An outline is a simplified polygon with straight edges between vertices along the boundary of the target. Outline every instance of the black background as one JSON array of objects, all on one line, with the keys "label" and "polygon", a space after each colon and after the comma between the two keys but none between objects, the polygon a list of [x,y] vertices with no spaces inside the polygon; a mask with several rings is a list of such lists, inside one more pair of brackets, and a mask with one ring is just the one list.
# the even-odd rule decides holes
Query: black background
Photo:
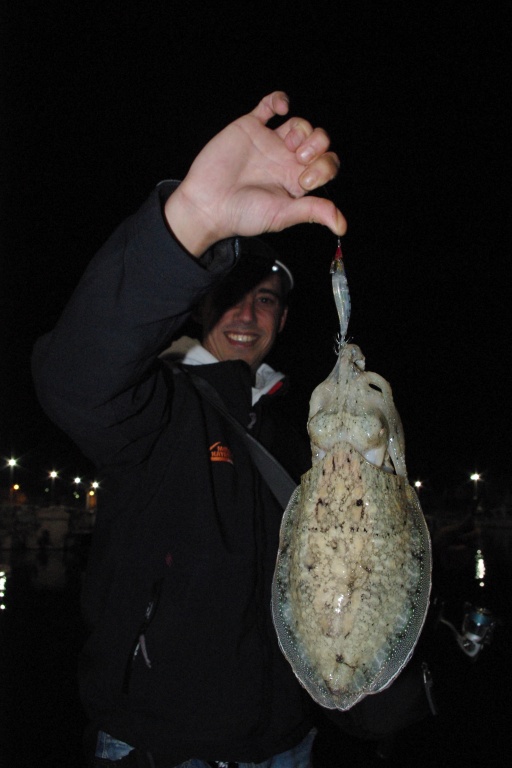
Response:
[{"label": "black background", "polygon": [[[366,355],[368,367],[389,379],[406,430],[408,469],[434,489],[467,485],[470,471],[482,471],[488,487],[503,488],[507,482],[510,450],[510,300],[509,255],[510,231],[508,129],[510,98],[510,5],[453,0],[439,3],[372,0],[290,3],[279,0],[237,3],[114,2],[54,0],[45,3],[23,0],[2,11],[1,160],[1,453],[16,456],[29,479],[43,478],[49,468],[75,472],[81,461],[39,409],[30,381],[29,358],[34,339],[53,325],[90,257],[116,225],[140,205],[160,178],[182,178],[196,153],[225,124],[253,107],[265,93],[282,88],[291,96],[291,110],[326,128],[341,159],[341,172],[327,191],[346,215],[350,227],[343,244],[353,307],[349,333]],[[293,376],[300,415],[313,388],[334,365],[333,344],[337,329],[327,270],[337,242],[329,232],[310,224],[277,236],[276,243],[297,279],[291,319],[273,361]]]}]

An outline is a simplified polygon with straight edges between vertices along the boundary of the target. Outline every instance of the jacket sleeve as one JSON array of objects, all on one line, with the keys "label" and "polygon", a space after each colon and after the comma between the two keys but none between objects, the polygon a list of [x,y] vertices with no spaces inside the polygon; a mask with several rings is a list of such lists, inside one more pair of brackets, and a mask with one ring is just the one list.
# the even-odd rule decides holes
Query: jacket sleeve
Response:
[{"label": "jacket sleeve", "polygon": [[37,341],[33,356],[33,375],[39,399],[50,418],[72,437],[86,455],[99,465],[129,463],[132,454],[141,460],[149,450],[167,416],[169,398],[165,377],[157,361],[158,355],[187,318],[193,306],[235,264],[237,247],[234,240],[220,242],[199,261],[185,252],[169,232],[163,216],[163,204],[178,183],[167,182],[159,185],[142,208],[118,228],[91,262],[54,330]]}]

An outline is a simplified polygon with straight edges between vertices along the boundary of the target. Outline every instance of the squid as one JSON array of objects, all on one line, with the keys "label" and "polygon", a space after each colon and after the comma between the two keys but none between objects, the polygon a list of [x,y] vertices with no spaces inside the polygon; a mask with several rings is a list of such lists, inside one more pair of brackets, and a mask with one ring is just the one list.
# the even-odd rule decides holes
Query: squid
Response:
[{"label": "squid", "polygon": [[388,688],[410,659],[422,629],[428,607],[431,581],[431,550],[428,530],[416,492],[407,480],[403,427],[388,384],[380,375],[365,370],[365,359],[358,345],[346,342],[350,310],[350,295],[339,242],[331,268],[333,292],[340,323],[336,363],[330,375],[312,393],[307,426],[312,449],[312,465],[291,497],[283,517],[272,594],[272,613],[279,644],[299,681],[319,704],[330,709],[348,710],[364,697]]}]

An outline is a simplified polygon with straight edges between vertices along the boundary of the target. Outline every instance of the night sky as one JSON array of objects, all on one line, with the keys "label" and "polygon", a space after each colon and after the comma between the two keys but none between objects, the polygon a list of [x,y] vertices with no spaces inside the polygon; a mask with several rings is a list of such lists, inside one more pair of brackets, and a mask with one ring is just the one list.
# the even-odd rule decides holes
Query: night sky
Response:
[{"label": "night sky", "polygon": [[[380,0],[289,2],[170,3],[138,0],[81,2],[21,0],[2,12],[0,49],[2,53],[1,120],[1,414],[0,457],[19,457],[28,481],[42,478],[53,467],[72,474],[81,467],[66,438],[48,421],[37,404],[30,377],[29,358],[35,338],[52,327],[89,259],[118,223],[140,205],[160,178],[182,178],[196,153],[225,124],[254,107],[263,95],[278,88],[288,92],[294,112],[327,129],[343,164],[339,176],[325,191],[345,213],[350,227],[343,244],[353,308],[349,334],[366,355],[368,369],[377,371],[391,383],[405,429],[409,472],[437,489],[467,485],[470,471],[480,470],[489,485],[508,481],[511,427],[509,358],[511,343],[509,152],[511,4],[453,0],[425,3]],[[290,322],[272,361],[292,376],[299,415],[313,390],[334,365],[333,344],[337,329],[328,269],[337,241],[330,233],[314,226],[302,226],[273,239],[297,278]]]}]

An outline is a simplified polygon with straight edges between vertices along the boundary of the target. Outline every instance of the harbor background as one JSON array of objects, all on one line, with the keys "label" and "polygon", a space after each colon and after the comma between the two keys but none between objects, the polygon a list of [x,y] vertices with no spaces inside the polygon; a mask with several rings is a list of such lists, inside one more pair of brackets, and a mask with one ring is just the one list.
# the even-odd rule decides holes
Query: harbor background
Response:
[{"label": "harbor background", "polygon": [[[319,713],[319,732],[315,746],[315,768],[337,768],[349,764],[355,768],[374,766],[452,768],[463,764],[469,768],[504,766],[510,752],[509,714],[512,684],[510,653],[512,646],[512,626],[510,618],[510,597],[512,586],[512,514],[506,503],[492,514],[480,508],[476,522],[480,533],[467,567],[453,569],[449,578],[437,579],[432,597],[436,607],[428,628],[428,641],[421,647],[434,677],[434,697],[438,713],[396,735],[393,742],[364,741],[348,735],[328,718]],[[20,508],[15,511],[22,522],[12,523],[12,510],[6,502],[1,508],[0,591],[0,768],[82,768],[82,743],[86,719],[79,700],[77,673],[80,650],[87,634],[80,615],[80,592],[96,512],[78,507],[53,506]],[[497,622],[493,636],[474,661],[462,652],[451,629],[439,617],[446,619],[460,634],[466,601],[491,611]],[[439,509],[427,516],[433,530],[465,521],[462,508],[455,513]],[[477,565],[480,551],[485,573]]]}]

